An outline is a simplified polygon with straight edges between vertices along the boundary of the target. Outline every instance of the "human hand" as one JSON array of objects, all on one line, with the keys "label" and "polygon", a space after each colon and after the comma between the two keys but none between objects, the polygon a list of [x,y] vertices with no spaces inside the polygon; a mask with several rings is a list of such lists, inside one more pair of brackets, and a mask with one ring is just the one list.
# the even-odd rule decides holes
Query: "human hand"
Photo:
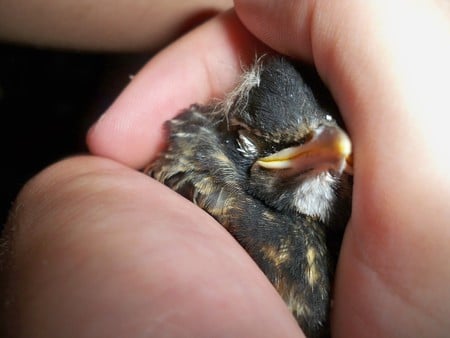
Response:
[{"label": "human hand", "polygon": [[[399,3],[393,11],[404,13],[394,21],[405,20],[403,27],[431,56],[438,46],[440,52],[432,64],[420,53],[411,55],[410,44],[404,42],[405,31],[384,35],[393,29],[391,16],[385,20],[383,7],[351,4],[347,7],[320,2],[313,8],[306,2],[292,2],[289,11],[266,2],[264,10],[241,0],[236,8],[242,19],[255,34],[277,50],[315,62],[321,75],[330,87],[339,105],[354,143],[355,159],[354,209],[343,246],[336,287],[333,327],[336,336],[414,336],[427,331],[427,336],[438,336],[447,331],[449,270],[444,268],[449,235],[443,205],[449,190],[449,183],[444,175],[449,168],[442,125],[429,122],[428,118],[445,112],[443,75],[448,54],[445,42],[446,22],[432,6],[418,16],[427,23],[420,29],[407,21],[415,16],[417,3]],[[48,169],[27,185],[19,198],[10,225],[15,227],[6,281],[15,281],[7,300],[13,299],[8,318],[19,323],[24,337],[36,331],[42,336],[55,336],[62,332],[67,336],[131,335],[145,331],[152,336],[300,336],[295,322],[264,277],[229,235],[210,218],[180,197],[144,176],[114,162],[98,158],[83,157],[67,160]],[[262,48],[241,27],[231,13],[209,22],[164,51],[147,65],[91,131],[88,140],[92,152],[137,168],[149,161],[161,146],[161,124],[188,104],[219,95],[230,88],[239,71],[241,59],[245,62],[253,58],[255,49]],[[408,63],[414,64],[415,77],[437,86],[417,88],[402,57],[406,52]],[[268,27],[278,27],[271,20],[284,17],[277,33],[268,32],[253,19],[253,15]],[[287,42],[283,39],[283,30],[299,32]],[[411,202],[423,209],[411,208]],[[297,20],[305,16],[314,20]]]},{"label": "human hand", "polygon": [[340,108],[354,144],[354,180],[352,217],[348,225],[341,253],[337,274],[332,325],[333,334],[337,337],[442,337],[448,335],[450,310],[450,270],[447,259],[450,253],[449,241],[450,237],[448,200],[450,196],[450,152],[446,136],[449,107],[447,96],[450,73],[450,34],[449,8],[447,3],[440,1],[338,1],[269,1],[243,0],[236,2],[237,12],[247,28],[265,43],[282,53],[314,62],[320,74],[331,90]]},{"label": "human hand", "polygon": [[2,40],[47,47],[97,51],[155,51],[179,36],[189,29],[221,11],[231,8],[232,0],[197,0],[143,1],[117,0],[113,3],[98,1],[65,1],[43,0],[39,1],[19,0],[3,0],[0,4],[0,41]]},{"label": "human hand", "polygon": [[[300,332],[295,321],[274,289],[245,252],[220,225],[205,213],[180,196],[130,167],[140,167],[150,160],[162,142],[161,127],[163,121],[193,100],[204,100],[232,86],[245,59],[252,60],[259,43],[241,26],[233,13],[228,13],[202,26],[153,59],[140,75],[135,77],[126,92],[141,91],[142,97],[129,106],[125,106],[130,97],[125,93],[91,132],[88,141],[94,152],[101,153],[108,144],[116,146],[116,162],[98,157],[77,157],[65,160],[47,169],[26,185],[18,198],[8,225],[9,248],[4,259],[1,292],[4,306],[0,322],[0,336],[29,337],[131,337],[141,335],[153,337],[206,337],[217,336],[250,337],[299,336]],[[119,134],[106,136],[103,123],[109,124]],[[131,114],[127,124],[128,117],[116,115],[122,108]],[[147,128],[137,129],[143,123],[148,123]]]}]

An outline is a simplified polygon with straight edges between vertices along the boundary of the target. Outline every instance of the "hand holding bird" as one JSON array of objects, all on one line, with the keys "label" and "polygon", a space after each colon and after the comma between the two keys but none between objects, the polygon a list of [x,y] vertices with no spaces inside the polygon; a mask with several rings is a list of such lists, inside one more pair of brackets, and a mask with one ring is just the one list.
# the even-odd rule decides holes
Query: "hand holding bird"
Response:
[{"label": "hand holding bird", "polygon": [[[46,169],[25,186],[12,210],[2,245],[0,282],[1,309],[0,336],[92,337],[130,336],[201,337],[303,337],[301,330],[272,286],[242,248],[214,219],[184,198],[138,171],[162,149],[162,123],[193,102],[203,103],[231,89],[240,68],[239,60],[249,65],[256,51],[266,51],[254,36],[279,52],[314,64],[338,104],[351,139],[355,156],[352,213],[344,238],[334,281],[331,329],[333,337],[447,337],[449,330],[450,305],[448,257],[450,236],[448,222],[450,156],[447,138],[449,59],[448,11],[441,1],[271,1],[235,0],[239,20],[233,12],[221,15],[194,30],[154,57],[90,131],[87,142],[93,155],[66,159]],[[242,130],[241,149],[252,152],[253,136]]]}]

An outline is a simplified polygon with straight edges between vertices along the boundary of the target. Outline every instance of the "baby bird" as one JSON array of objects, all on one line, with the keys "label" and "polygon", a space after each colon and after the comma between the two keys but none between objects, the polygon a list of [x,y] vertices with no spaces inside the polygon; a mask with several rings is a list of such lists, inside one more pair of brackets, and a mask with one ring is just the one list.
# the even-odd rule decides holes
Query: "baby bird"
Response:
[{"label": "baby bird", "polygon": [[168,136],[168,147],[144,172],[181,194],[207,212],[228,230],[264,272],[294,315],[307,337],[329,337],[329,317],[332,282],[344,230],[350,216],[352,187],[351,141],[340,125],[338,111],[330,95],[313,69],[308,66],[298,66],[282,56],[266,56],[256,60],[252,67],[245,71],[235,89],[222,101],[203,106],[195,104],[183,111],[175,118],[167,122]]}]

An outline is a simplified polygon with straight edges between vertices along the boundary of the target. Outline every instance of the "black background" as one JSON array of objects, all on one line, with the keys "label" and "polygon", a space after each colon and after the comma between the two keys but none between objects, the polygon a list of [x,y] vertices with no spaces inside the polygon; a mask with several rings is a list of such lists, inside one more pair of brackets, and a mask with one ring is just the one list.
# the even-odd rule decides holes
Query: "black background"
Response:
[{"label": "black background", "polygon": [[64,157],[79,153],[87,152],[84,136],[88,128],[112,102],[129,81],[129,77],[137,72],[142,65],[150,58],[150,54],[129,55],[117,54],[93,54],[63,51],[47,50],[7,44],[0,44],[0,101],[2,158],[0,162],[1,187],[0,202],[0,229],[7,219],[8,212],[18,192],[25,182],[48,165]]}]

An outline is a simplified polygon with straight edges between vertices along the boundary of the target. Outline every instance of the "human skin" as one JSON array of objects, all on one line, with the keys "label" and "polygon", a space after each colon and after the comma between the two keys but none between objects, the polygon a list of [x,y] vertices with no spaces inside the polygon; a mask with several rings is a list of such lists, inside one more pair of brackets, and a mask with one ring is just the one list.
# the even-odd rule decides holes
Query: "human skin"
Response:
[{"label": "human skin", "polygon": [[155,50],[176,38],[183,32],[209,16],[232,7],[232,0],[190,0],[140,1],[120,0],[112,2],[108,1],[70,0],[0,0],[0,40],[4,40],[40,46],[98,51],[128,51]]},{"label": "human skin", "polygon": [[[448,126],[450,107],[447,96],[449,75],[450,39],[449,3],[444,1],[315,1],[290,1],[282,2],[237,1],[237,10],[242,20],[251,31],[264,42],[281,52],[295,57],[313,61],[334,95],[350,133],[354,147],[354,171],[353,208],[343,244],[337,274],[332,327],[335,337],[444,337],[450,332],[450,268],[448,262],[450,234],[450,210],[447,205],[450,194],[450,148],[448,144]],[[279,27],[275,31],[268,27]]]},{"label": "human skin", "polygon": [[[295,322],[271,286],[246,254],[226,232],[206,214],[171,191],[136,171],[155,157],[163,142],[162,123],[192,102],[204,102],[229,90],[240,72],[240,63],[250,62],[256,50],[263,51],[265,47],[256,41],[231,12],[213,19],[185,36],[153,58],[141,71],[91,130],[86,140],[93,155],[68,159],[49,167],[26,185],[18,198],[9,223],[9,252],[3,260],[4,318],[16,336],[57,336],[98,337],[143,335],[165,337],[302,337]],[[332,321],[333,337],[445,337],[450,330],[450,269],[448,265],[450,234],[448,201],[450,197],[450,150],[447,144],[448,89],[450,49],[450,27],[446,3],[437,1],[280,1],[236,0],[236,12],[247,28],[258,38],[277,51],[314,63],[337,101],[354,145],[354,184],[352,216],[347,228],[338,265]]]}]

